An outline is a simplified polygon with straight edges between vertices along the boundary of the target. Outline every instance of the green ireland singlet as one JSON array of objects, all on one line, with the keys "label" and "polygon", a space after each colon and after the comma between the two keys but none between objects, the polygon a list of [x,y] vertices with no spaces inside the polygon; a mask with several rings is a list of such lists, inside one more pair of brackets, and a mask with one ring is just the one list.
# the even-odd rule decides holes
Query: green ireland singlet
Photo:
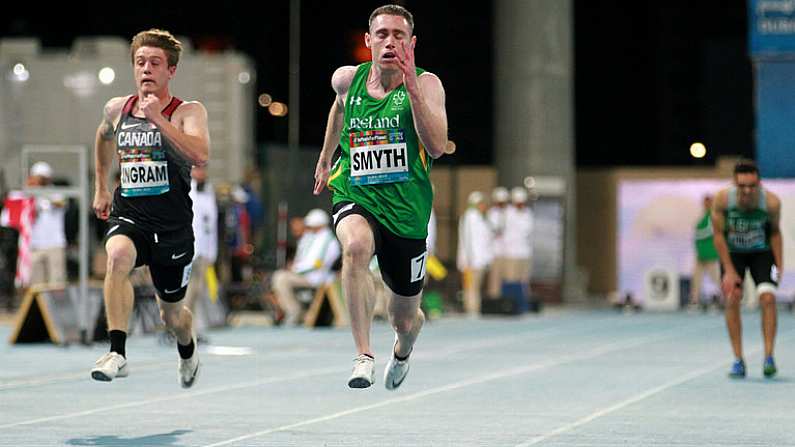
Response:
[{"label": "green ireland singlet", "polygon": [[[414,125],[408,93],[402,84],[390,92],[382,100],[377,100],[368,95],[366,83],[372,63],[364,63],[358,67],[345,101],[344,120],[340,141],[341,153],[331,170],[328,185],[332,192],[332,203],[353,202],[363,207],[392,232],[404,238],[423,239],[427,237],[427,228],[433,200],[433,194],[429,177],[432,161],[419,141]],[[417,68],[417,76],[425,71]]]},{"label": "green ireland singlet", "polygon": [[697,257],[698,261],[704,262],[715,261],[719,260],[719,256],[713,242],[713,228],[711,222],[711,214],[708,210],[703,217],[699,221],[696,226],[695,237],[695,242]]},{"label": "green ireland singlet", "polygon": [[764,189],[760,188],[757,208],[749,210],[742,210],[737,205],[737,190],[735,186],[728,190],[728,205],[725,214],[726,225],[725,234],[728,247],[730,252],[738,252],[742,253],[766,251],[770,250],[769,237],[770,222],[766,206],[766,197]]}]

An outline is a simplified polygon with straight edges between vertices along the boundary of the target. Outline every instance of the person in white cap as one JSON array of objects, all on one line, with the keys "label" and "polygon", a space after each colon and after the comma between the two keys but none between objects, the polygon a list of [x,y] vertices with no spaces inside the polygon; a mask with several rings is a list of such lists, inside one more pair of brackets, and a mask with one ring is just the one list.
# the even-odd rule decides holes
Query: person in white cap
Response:
[{"label": "person in white cap", "polygon": [[464,303],[464,309],[468,316],[474,317],[480,314],[481,302],[481,295],[480,291],[484,272],[492,260],[492,231],[486,218],[487,205],[481,192],[473,190],[468,197],[468,208],[459,220],[458,235],[457,267],[463,274]]},{"label": "person in white cap", "polygon": [[[65,233],[65,202],[63,197],[59,195],[39,196],[35,197],[36,216],[32,226],[30,239],[31,279],[31,284],[61,284],[66,282],[65,254],[67,243]],[[47,162],[39,161],[32,165],[27,183],[28,186],[34,188],[51,186],[52,180],[52,168]]]},{"label": "person in white cap", "polygon": [[295,297],[294,291],[295,287],[318,287],[333,280],[332,266],[339,257],[341,253],[340,245],[329,227],[330,220],[328,214],[320,209],[313,209],[304,218],[305,230],[298,242],[294,260],[290,268],[278,270],[272,276],[272,288],[280,306],[285,313],[285,324],[299,324],[303,311],[301,304]]},{"label": "person in white cap", "polygon": [[504,233],[505,255],[507,260],[505,281],[519,282],[529,287],[531,274],[532,258],[533,216],[531,209],[527,206],[528,194],[526,189],[522,187],[516,187],[511,190],[511,203],[506,212],[506,225]]},{"label": "person in white cap", "polygon": [[501,293],[501,287],[505,274],[507,264],[505,239],[504,235],[507,219],[508,204],[510,196],[508,189],[504,187],[500,186],[494,189],[492,193],[492,206],[488,209],[487,218],[493,233],[493,244],[492,246],[493,258],[489,271],[487,286],[487,296],[492,299],[498,298]]}]

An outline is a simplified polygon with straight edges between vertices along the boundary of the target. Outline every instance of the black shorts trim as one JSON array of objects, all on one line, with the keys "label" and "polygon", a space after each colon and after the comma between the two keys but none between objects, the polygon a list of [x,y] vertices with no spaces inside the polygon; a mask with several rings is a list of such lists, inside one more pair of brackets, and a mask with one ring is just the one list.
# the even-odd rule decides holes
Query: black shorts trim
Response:
[{"label": "black shorts trim", "polygon": [[156,232],[138,226],[128,219],[112,217],[108,221],[108,230],[105,236],[105,245],[112,236],[122,235],[126,236],[132,240],[137,252],[135,267],[148,264],[153,284],[158,293],[159,298],[167,302],[179,302],[185,295],[190,276],[194,251],[194,238],[192,225],[188,225],[185,230],[166,232]]},{"label": "black shorts trim", "polygon": [[339,222],[349,215],[355,214],[364,217],[368,222],[374,237],[375,251],[384,283],[395,293],[404,296],[415,296],[421,292],[424,284],[427,256],[427,247],[425,239],[414,239],[401,237],[393,233],[382,224],[369,212],[361,206],[352,202],[339,202],[333,206],[332,210],[335,233]]}]

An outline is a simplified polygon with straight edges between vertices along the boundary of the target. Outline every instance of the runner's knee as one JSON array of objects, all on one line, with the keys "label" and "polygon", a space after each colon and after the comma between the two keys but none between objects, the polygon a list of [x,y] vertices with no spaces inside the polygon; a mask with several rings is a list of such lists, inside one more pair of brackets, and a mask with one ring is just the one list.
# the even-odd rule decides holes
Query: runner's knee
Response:
[{"label": "runner's knee", "polygon": [[771,293],[762,293],[759,297],[759,301],[761,305],[766,306],[775,305],[776,301],[775,297],[776,296]]},{"label": "runner's knee", "polygon": [[107,272],[117,274],[128,274],[133,268],[135,263],[134,250],[132,247],[125,244],[115,244],[107,246]]},{"label": "runner's knee", "polygon": [[161,317],[164,322],[166,326],[170,328],[179,327],[182,321],[181,319],[182,315],[182,306],[177,307],[161,308]]},{"label": "runner's knee", "polygon": [[372,256],[372,245],[370,241],[363,237],[353,237],[343,243],[343,256],[346,261],[357,266],[368,265]]}]

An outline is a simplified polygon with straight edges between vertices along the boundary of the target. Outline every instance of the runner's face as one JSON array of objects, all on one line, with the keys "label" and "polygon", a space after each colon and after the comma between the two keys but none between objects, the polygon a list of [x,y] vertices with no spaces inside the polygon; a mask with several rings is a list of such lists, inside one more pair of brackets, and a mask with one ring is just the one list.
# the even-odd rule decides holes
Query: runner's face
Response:
[{"label": "runner's face", "polygon": [[753,204],[755,199],[758,197],[758,190],[760,182],[757,174],[753,173],[740,173],[735,175],[735,183],[738,192],[737,196],[739,205],[748,206]]},{"label": "runner's face", "polygon": [[173,77],[176,70],[176,66],[168,67],[168,60],[165,51],[160,48],[143,46],[136,50],[133,63],[134,65],[134,74],[136,85],[140,93],[144,94],[161,92],[168,87],[168,82]]},{"label": "runner's face", "polygon": [[365,42],[367,47],[371,49],[372,61],[383,69],[388,70],[399,70],[397,59],[398,54],[402,54],[401,42],[408,46],[411,40],[411,31],[408,22],[401,16],[389,15],[383,14],[374,18],[371,25],[370,32],[365,34]]}]

